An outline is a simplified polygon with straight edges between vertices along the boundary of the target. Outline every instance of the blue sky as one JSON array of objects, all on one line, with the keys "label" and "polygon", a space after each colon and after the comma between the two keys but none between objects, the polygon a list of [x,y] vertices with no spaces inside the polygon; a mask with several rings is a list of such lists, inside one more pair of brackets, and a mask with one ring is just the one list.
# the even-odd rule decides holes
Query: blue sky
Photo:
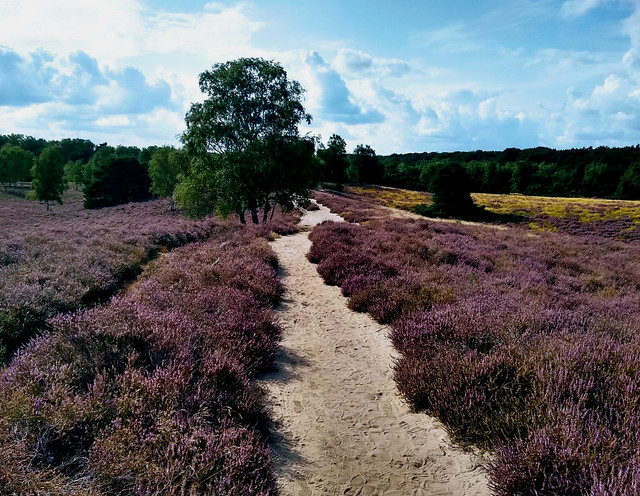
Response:
[{"label": "blue sky", "polygon": [[19,133],[47,138],[80,137],[100,143],[146,146],[154,144],[178,145],[177,135],[184,129],[184,116],[190,104],[203,98],[197,87],[198,74],[217,62],[255,56],[278,61],[306,90],[305,106],[315,119],[301,131],[320,135],[324,143],[334,132],[344,137],[350,149],[361,143],[369,144],[380,154],[426,151],[499,150],[509,147],[549,146],[555,148],[634,145],[640,142],[640,0],[587,0],[449,1],[360,0],[219,2],[151,0],[0,0],[0,134]]}]

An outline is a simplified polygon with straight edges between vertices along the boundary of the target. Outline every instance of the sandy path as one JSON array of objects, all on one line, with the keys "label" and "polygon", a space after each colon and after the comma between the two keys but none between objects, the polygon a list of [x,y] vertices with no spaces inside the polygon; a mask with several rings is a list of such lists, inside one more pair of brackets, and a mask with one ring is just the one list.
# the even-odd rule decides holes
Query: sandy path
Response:
[{"label": "sandy path", "polygon": [[[284,337],[276,365],[277,371],[264,377],[276,424],[273,445],[282,495],[488,495],[487,478],[480,458],[463,452],[451,444],[446,433],[436,420],[423,414],[412,414],[397,394],[391,369],[395,353],[387,336],[388,328],[377,323],[367,315],[350,311],[338,288],[326,286],[305,255],[311,246],[306,232],[278,239],[272,245],[279,258],[287,291],[282,305],[278,310],[278,317],[284,331]],[[324,208],[304,215],[302,224],[313,225],[332,215]]]}]

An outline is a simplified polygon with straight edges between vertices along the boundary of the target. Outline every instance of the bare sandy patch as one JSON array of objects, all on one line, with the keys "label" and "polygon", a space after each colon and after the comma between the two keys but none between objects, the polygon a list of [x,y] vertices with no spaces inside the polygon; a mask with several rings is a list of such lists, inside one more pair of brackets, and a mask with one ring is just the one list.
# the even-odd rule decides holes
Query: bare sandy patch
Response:
[{"label": "bare sandy patch", "polygon": [[[392,374],[393,359],[397,356],[388,337],[389,328],[379,324],[368,316],[349,310],[339,288],[326,286],[313,265],[305,258],[311,244],[306,232],[277,239],[272,245],[280,260],[286,292],[283,303],[277,311],[284,337],[274,372],[264,377],[276,425],[273,446],[282,495],[489,495],[488,480],[481,456],[466,452],[455,446],[437,420],[426,415],[412,413],[397,392]],[[306,212],[301,221],[302,225],[309,228],[325,220],[339,220],[322,206],[318,211]]]}]

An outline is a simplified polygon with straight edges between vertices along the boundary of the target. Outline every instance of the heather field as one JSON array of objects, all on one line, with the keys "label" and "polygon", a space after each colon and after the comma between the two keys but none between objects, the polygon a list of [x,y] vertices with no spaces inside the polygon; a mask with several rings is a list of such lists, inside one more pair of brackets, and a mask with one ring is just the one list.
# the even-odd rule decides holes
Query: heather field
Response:
[{"label": "heather field", "polygon": [[[558,232],[572,235],[593,236],[636,242],[640,241],[640,201],[633,201],[581,198],[570,198],[527,196],[515,194],[499,194],[473,193],[472,197],[477,205],[484,207],[488,223],[510,224],[511,226],[538,231]],[[412,212],[419,204],[431,205],[432,200],[429,193],[383,187],[348,186],[343,194],[345,211],[349,214],[347,206],[349,199],[358,199],[358,205],[353,212],[360,212],[373,209],[377,206],[385,206]]]},{"label": "heather field", "polygon": [[[81,193],[71,190],[66,193],[63,205],[54,205],[49,213],[43,205],[22,199],[18,196],[4,195],[0,202],[0,231],[3,235],[0,241],[0,362],[6,362],[16,349],[34,336],[48,330],[47,318],[61,312],[66,312],[104,301],[140,273],[142,266],[159,253],[195,241],[202,240],[224,229],[218,221],[211,219],[196,221],[184,219],[179,213],[171,212],[168,200],[156,200],[143,203],[134,203],[96,210],[83,210]],[[278,216],[274,222],[273,230],[290,231],[295,221]]]},{"label": "heather field", "polygon": [[[29,286],[28,274],[44,256],[49,279],[68,281],[44,294],[48,330],[20,349],[0,375],[0,494],[178,494],[268,495],[277,493],[266,440],[268,425],[263,396],[252,377],[271,366],[281,329],[273,323],[271,310],[284,292],[276,272],[277,261],[267,242],[273,231],[284,233],[295,230],[296,216],[278,217],[273,224],[242,228],[236,222],[209,220],[202,224],[173,218],[161,201],[86,213],[54,209],[55,218],[41,217],[36,237],[40,252],[33,248],[26,223],[11,234],[19,245],[12,277],[22,272]],[[114,267],[137,267],[152,251],[206,237],[206,241],[188,244],[152,261],[126,290],[103,305],[52,315],[53,311],[77,307],[86,291],[78,289],[65,293],[67,286],[83,287],[76,275],[106,267],[104,279],[114,278]]]},{"label": "heather field", "polygon": [[319,192],[316,199],[362,225],[325,223],[314,230],[309,258],[327,283],[340,286],[352,309],[369,313],[380,322],[391,323],[391,339],[401,355],[394,368],[398,388],[413,408],[435,414],[459,442],[475,444],[492,452],[490,471],[492,490],[499,495],[525,494],[538,495],[626,495],[640,492],[640,337],[640,262],[637,256],[637,244],[593,232],[586,236],[517,228],[497,229],[477,225],[394,218],[375,200],[358,201],[354,195],[336,195]]}]

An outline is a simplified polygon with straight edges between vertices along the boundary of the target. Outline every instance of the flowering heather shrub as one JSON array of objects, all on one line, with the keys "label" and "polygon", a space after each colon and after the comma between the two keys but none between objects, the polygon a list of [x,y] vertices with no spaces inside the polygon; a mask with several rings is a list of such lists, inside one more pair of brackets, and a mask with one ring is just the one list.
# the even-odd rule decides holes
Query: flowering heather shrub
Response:
[{"label": "flowering heather shrub", "polygon": [[[161,252],[189,243],[235,232],[239,225],[234,221],[222,222],[216,219],[188,220],[171,211],[167,199],[130,204],[90,211],[83,210],[81,196],[77,198],[76,192],[68,192],[65,203],[47,214],[43,207],[35,203],[17,200],[0,202],[0,226],[4,235],[0,243],[0,363],[6,362],[16,349],[35,335],[49,331],[45,320],[53,315],[104,301],[140,273],[142,265]],[[284,234],[294,231],[299,213],[285,214],[277,212],[269,223],[245,229],[253,236],[270,237],[272,232]],[[245,289],[261,289],[266,304],[273,287],[256,288],[256,280],[266,283],[269,277],[240,277],[242,264],[247,261],[233,260],[226,263],[238,266],[234,269],[225,266],[225,277],[234,278],[236,286]],[[257,240],[250,250],[260,251],[274,263],[274,256],[263,241],[261,247]]]},{"label": "flowering heather shrub", "polygon": [[504,230],[425,221],[376,219],[363,226],[326,223],[314,229],[309,257],[329,284],[340,284],[351,308],[370,312],[378,321],[391,323],[393,344],[402,354],[395,367],[395,377],[401,392],[416,410],[426,410],[439,417],[456,439],[495,451],[489,472],[495,494],[635,494],[640,483],[640,338],[640,264],[633,244],[594,236],[573,237],[551,233],[531,234],[519,229]]},{"label": "flowering heather shrub", "polygon": [[0,454],[7,455],[0,467],[0,493],[17,494],[197,494],[272,495],[277,493],[266,440],[269,425],[261,391],[251,377],[271,366],[281,330],[271,320],[269,305],[278,301],[283,291],[275,271],[275,259],[264,239],[255,239],[256,233],[233,224],[217,231],[207,242],[189,244],[149,264],[141,280],[105,305],[49,319],[50,332],[29,342],[0,374]]},{"label": "flowering heather shrub", "polygon": [[342,193],[322,191],[314,191],[313,196],[319,203],[326,206],[349,222],[358,223],[368,221],[375,218],[379,219],[384,218],[388,215],[388,211],[373,201],[364,200],[359,198],[355,195],[347,192]]}]

